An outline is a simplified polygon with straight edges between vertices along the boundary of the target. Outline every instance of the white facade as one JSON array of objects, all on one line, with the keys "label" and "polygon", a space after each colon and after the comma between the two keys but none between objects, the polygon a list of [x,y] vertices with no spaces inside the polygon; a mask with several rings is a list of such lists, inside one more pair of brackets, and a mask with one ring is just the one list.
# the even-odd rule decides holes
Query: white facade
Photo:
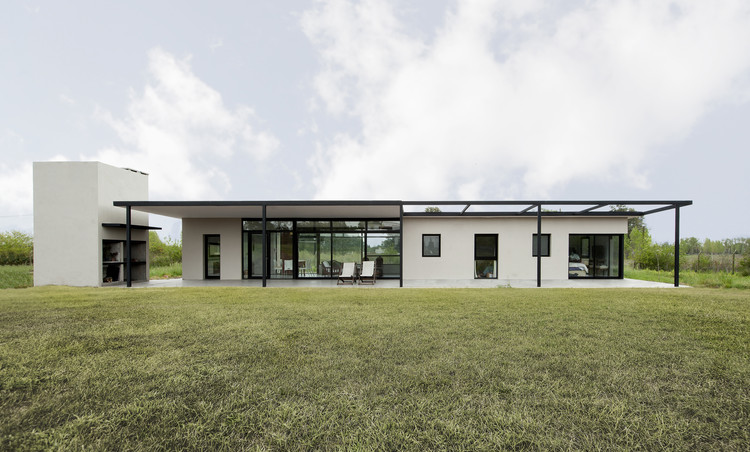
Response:
[{"label": "white facade", "polygon": [[[431,213],[413,209],[422,202],[365,200],[353,201],[148,201],[148,177],[144,173],[93,162],[34,162],[34,273],[35,285],[98,286],[126,281],[126,211],[131,209],[131,280],[148,280],[148,214],[157,214],[183,220],[183,279],[194,281],[216,276],[223,280],[239,280],[249,276],[264,279],[336,278],[343,262],[374,260],[379,277],[407,280],[467,280],[478,279],[517,280],[585,278],[622,278],[622,241],[628,229],[628,213],[601,210],[608,206],[632,204],[648,206],[644,211],[631,210],[635,216],[675,209],[676,239],[678,243],[679,208],[693,204],[689,201],[572,201],[573,209],[544,212],[543,207],[568,204],[563,201],[489,201],[445,202],[448,207],[460,206],[454,211]],[[539,259],[532,253],[539,220],[531,209],[541,209],[541,231],[544,240],[540,274],[536,272]],[[440,256],[423,256],[423,235],[440,236]],[[473,205],[516,205],[516,212],[466,212]],[[259,219],[286,223],[285,229],[270,230],[263,237]],[[206,255],[206,236],[211,236],[210,255]]]},{"label": "white facade", "polygon": [[[537,218],[489,217],[409,217],[403,221],[403,279],[474,279],[474,240],[476,234],[498,234],[498,280],[536,279],[537,258],[532,255],[532,240],[537,231]],[[568,279],[569,234],[627,234],[627,217],[545,217],[542,223],[542,234],[550,234],[550,257],[542,257],[542,274],[544,279]],[[441,252],[439,257],[422,257],[422,234],[441,234]]]},{"label": "white facade", "polygon": [[213,219],[193,218],[184,218],[183,223],[183,279],[190,280],[197,280],[204,279],[204,266],[205,260],[204,235],[220,235],[221,253],[220,257],[221,273],[220,280],[242,280],[242,223],[240,218],[217,218]]},{"label": "white facade", "polygon": [[[102,263],[103,243],[110,240],[114,243],[125,240],[125,228],[104,228],[103,223],[125,223],[125,209],[113,206],[114,200],[148,199],[148,175],[136,171],[114,167],[97,162],[35,162],[33,166],[34,192],[34,282],[35,286],[46,285],[98,286],[103,285],[105,268]],[[134,256],[139,260],[140,272],[148,274],[148,255],[140,246],[140,256]],[[133,212],[131,224],[148,225],[148,213]],[[132,232],[132,239],[145,243],[147,249],[148,231],[137,230]],[[124,259],[122,253],[118,259]]]}]

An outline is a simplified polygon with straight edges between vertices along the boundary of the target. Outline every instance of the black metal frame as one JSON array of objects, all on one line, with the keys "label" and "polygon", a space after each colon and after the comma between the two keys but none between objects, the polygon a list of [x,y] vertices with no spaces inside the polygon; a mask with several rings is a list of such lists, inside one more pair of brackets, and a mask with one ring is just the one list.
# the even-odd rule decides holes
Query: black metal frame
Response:
[{"label": "black metal frame", "polygon": [[[428,217],[473,217],[537,217],[537,233],[541,234],[542,217],[568,217],[572,216],[597,217],[621,217],[642,216],[675,209],[675,271],[674,286],[679,287],[679,234],[680,208],[694,204],[689,200],[577,200],[571,201],[553,200],[485,201],[410,201],[388,200],[345,200],[311,201],[297,200],[299,201],[115,201],[112,205],[126,208],[126,216],[127,258],[130,254],[131,207],[234,207],[253,206],[262,208],[263,236],[266,237],[266,228],[267,208],[275,206],[386,206],[399,207],[399,219],[401,224],[399,245],[401,258],[400,287],[403,287],[403,269],[404,265],[403,244],[403,217],[417,216]],[[463,206],[459,212],[404,212],[404,206]],[[468,211],[474,206],[514,206],[519,208],[513,211]],[[629,211],[597,211],[608,206],[652,206],[654,208]],[[580,206],[583,208],[573,210],[543,211],[543,206]],[[541,288],[541,254],[537,259],[537,286]],[[126,266],[127,286],[131,287],[131,274],[129,266]],[[267,261],[265,238],[263,244],[263,261]],[[265,271],[262,280],[266,287],[266,276]]]}]

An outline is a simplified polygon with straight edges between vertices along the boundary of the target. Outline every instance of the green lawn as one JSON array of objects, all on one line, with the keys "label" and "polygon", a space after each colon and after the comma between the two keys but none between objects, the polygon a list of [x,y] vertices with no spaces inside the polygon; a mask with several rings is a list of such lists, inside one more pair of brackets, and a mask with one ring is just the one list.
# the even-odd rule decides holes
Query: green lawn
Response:
[{"label": "green lawn", "polygon": [[0,291],[0,450],[47,449],[202,449],[207,450],[412,449],[488,450],[507,449],[548,449],[747,450],[750,439],[750,292],[702,289],[481,289],[477,290],[209,288],[149,289],[79,289],[48,287]]},{"label": "green lawn", "polygon": [[33,287],[33,266],[29,265],[0,265],[0,289]]},{"label": "green lawn", "polygon": [[[750,276],[743,276],[737,273],[733,274],[724,272],[699,272],[684,270],[680,272],[680,285],[684,285],[693,287],[716,288],[739,289],[750,289]],[[643,270],[625,267],[624,276],[628,278],[669,283],[674,283],[674,273],[669,271]]]}]

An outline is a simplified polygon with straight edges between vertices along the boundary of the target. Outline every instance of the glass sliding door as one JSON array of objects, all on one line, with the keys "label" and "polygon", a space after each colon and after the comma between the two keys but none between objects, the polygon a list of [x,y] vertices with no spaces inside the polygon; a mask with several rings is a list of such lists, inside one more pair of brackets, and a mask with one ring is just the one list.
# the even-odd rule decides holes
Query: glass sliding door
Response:
[{"label": "glass sliding door", "polygon": [[569,278],[622,278],[622,257],[623,236],[618,234],[570,234],[569,239]]},{"label": "glass sliding door", "polygon": [[298,277],[303,278],[326,277],[332,276],[331,265],[331,244],[330,233],[310,232],[312,233],[302,232],[298,234]]},{"label": "glass sliding door", "polygon": [[276,279],[290,279],[294,277],[294,256],[293,231],[273,231],[269,233],[269,257],[270,277]]},{"label": "glass sliding door", "polygon": [[254,278],[258,278],[262,277],[262,234],[259,232],[251,232],[245,231],[243,234],[243,279]]}]

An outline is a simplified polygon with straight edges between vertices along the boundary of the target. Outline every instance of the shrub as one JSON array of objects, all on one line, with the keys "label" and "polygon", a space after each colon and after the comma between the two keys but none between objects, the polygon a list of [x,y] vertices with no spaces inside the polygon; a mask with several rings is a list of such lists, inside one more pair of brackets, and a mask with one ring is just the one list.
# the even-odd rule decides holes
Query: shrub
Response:
[{"label": "shrub", "polygon": [[0,265],[31,265],[33,262],[33,239],[31,235],[18,231],[12,231],[8,232],[0,232]]},{"label": "shrub", "polygon": [[173,264],[180,263],[182,262],[182,251],[180,241],[174,240],[168,237],[163,241],[161,240],[156,232],[152,231],[149,234],[149,253],[150,265],[153,267],[167,267]]}]

